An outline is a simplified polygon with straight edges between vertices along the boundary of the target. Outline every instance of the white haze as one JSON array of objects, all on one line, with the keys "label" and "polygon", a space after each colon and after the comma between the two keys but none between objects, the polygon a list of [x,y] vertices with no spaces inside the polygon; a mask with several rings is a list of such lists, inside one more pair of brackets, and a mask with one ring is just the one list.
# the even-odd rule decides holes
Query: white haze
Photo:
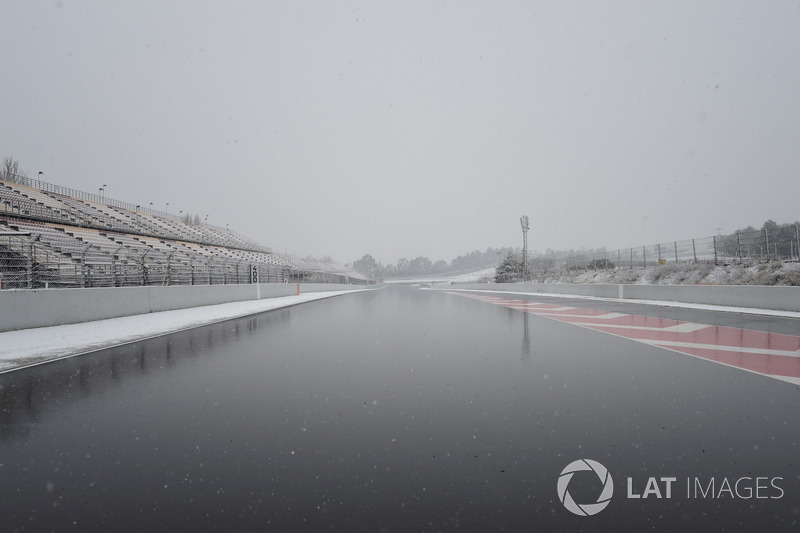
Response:
[{"label": "white haze", "polygon": [[176,212],[193,212],[279,250],[352,261],[368,253],[385,263],[419,255],[448,260],[470,250],[521,244],[520,215],[531,216],[531,249],[615,248],[705,236],[765,221],[790,222],[797,219],[800,130],[800,6],[797,2],[695,1],[657,2],[465,1],[461,2],[69,1],[6,2],[0,10],[0,41],[4,71],[0,156],[14,156],[30,176],[94,193],[105,183],[108,197]]}]

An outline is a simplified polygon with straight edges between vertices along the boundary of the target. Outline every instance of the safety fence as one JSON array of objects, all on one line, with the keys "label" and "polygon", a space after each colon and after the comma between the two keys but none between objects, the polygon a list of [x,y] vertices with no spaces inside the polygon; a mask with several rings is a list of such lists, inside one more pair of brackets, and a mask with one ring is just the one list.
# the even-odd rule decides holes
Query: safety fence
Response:
[{"label": "safety fence", "polygon": [[210,257],[196,256],[192,258],[176,253],[151,253],[146,250],[119,246],[116,254],[103,252],[90,245],[68,253],[55,249],[52,244],[43,242],[37,233],[0,232],[0,289],[78,287],[103,287],[236,284],[249,283],[278,283],[301,282],[365,284],[366,280],[344,273],[304,268],[301,261],[297,266],[265,263],[219,256]]},{"label": "safety fence", "polygon": [[27,236],[4,235],[0,233],[0,288],[113,287],[161,285],[205,285],[222,284],[304,282],[329,283],[366,283],[346,274],[308,270],[290,266],[248,262],[244,260],[221,258],[181,262],[168,260],[164,262],[150,261],[145,254],[133,252],[116,256],[102,256],[89,250],[84,253],[70,256],[58,253]]},{"label": "safety fence", "polygon": [[731,234],[648,245],[608,251],[604,250],[575,254],[543,254],[532,257],[529,261],[531,268],[549,269],[586,270],[595,270],[639,267],[644,268],[672,263],[707,262],[718,264],[728,264],[745,262],[800,261],[800,227],[796,224],[750,231],[742,231]]}]

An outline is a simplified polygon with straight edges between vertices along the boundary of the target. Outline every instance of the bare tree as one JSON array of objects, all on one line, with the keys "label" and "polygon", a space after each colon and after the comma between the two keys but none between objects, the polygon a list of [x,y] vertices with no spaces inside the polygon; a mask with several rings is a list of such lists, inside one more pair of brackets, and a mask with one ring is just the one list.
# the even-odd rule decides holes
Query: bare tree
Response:
[{"label": "bare tree", "polygon": [[20,183],[27,177],[27,173],[19,169],[19,162],[7,155],[3,160],[2,168],[0,168],[0,179],[11,182]]},{"label": "bare tree", "polygon": [[180,220],[184,223],[188,225],[193,225],[197,226],[201,225],[201,219],[199,214],[193,214],[188,212],[180,216]]}]

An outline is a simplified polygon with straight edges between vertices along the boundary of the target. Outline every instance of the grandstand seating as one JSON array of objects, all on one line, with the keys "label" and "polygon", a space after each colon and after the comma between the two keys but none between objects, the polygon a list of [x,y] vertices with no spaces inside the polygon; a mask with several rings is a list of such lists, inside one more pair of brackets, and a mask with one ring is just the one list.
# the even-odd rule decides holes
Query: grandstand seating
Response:
[{"label": "grandstand seating", "polygon": [[331,281],[366,284],[366,278],[342,266],[305,260],[285,254],[274,253],[267,248],[228,230],[204,224],[189,224],[176,217],[123,203],[22,178],[15,181],[0,181],[0,274],[6,288],[118,286],[156,284],[249,283],[251,268],[258,267],[260,282],[303,281]]}]

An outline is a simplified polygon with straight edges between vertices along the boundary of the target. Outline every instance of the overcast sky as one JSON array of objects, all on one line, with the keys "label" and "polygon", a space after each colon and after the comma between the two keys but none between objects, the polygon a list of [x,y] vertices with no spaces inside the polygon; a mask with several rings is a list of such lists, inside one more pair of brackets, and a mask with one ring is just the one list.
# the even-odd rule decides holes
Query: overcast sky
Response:
[{"label": "overcast sky", "polygon": [[29,176],[93,193],[105,183],[107,197],[209,216],[208,222],[229,227],[279,251],[332,257],[343,264],[369,253],[384,263],[420,255],[447,260],[474,249],[521,245],[520,215],[531,217],[530,249],[606,248],[613,249],[710,235],[773,219],[779,223],[800,220],[800,3],[787,1],[462,1],[249,1],[9,1],[0,6],[0,45],[3,72],[0,156],[14,156]]}]

